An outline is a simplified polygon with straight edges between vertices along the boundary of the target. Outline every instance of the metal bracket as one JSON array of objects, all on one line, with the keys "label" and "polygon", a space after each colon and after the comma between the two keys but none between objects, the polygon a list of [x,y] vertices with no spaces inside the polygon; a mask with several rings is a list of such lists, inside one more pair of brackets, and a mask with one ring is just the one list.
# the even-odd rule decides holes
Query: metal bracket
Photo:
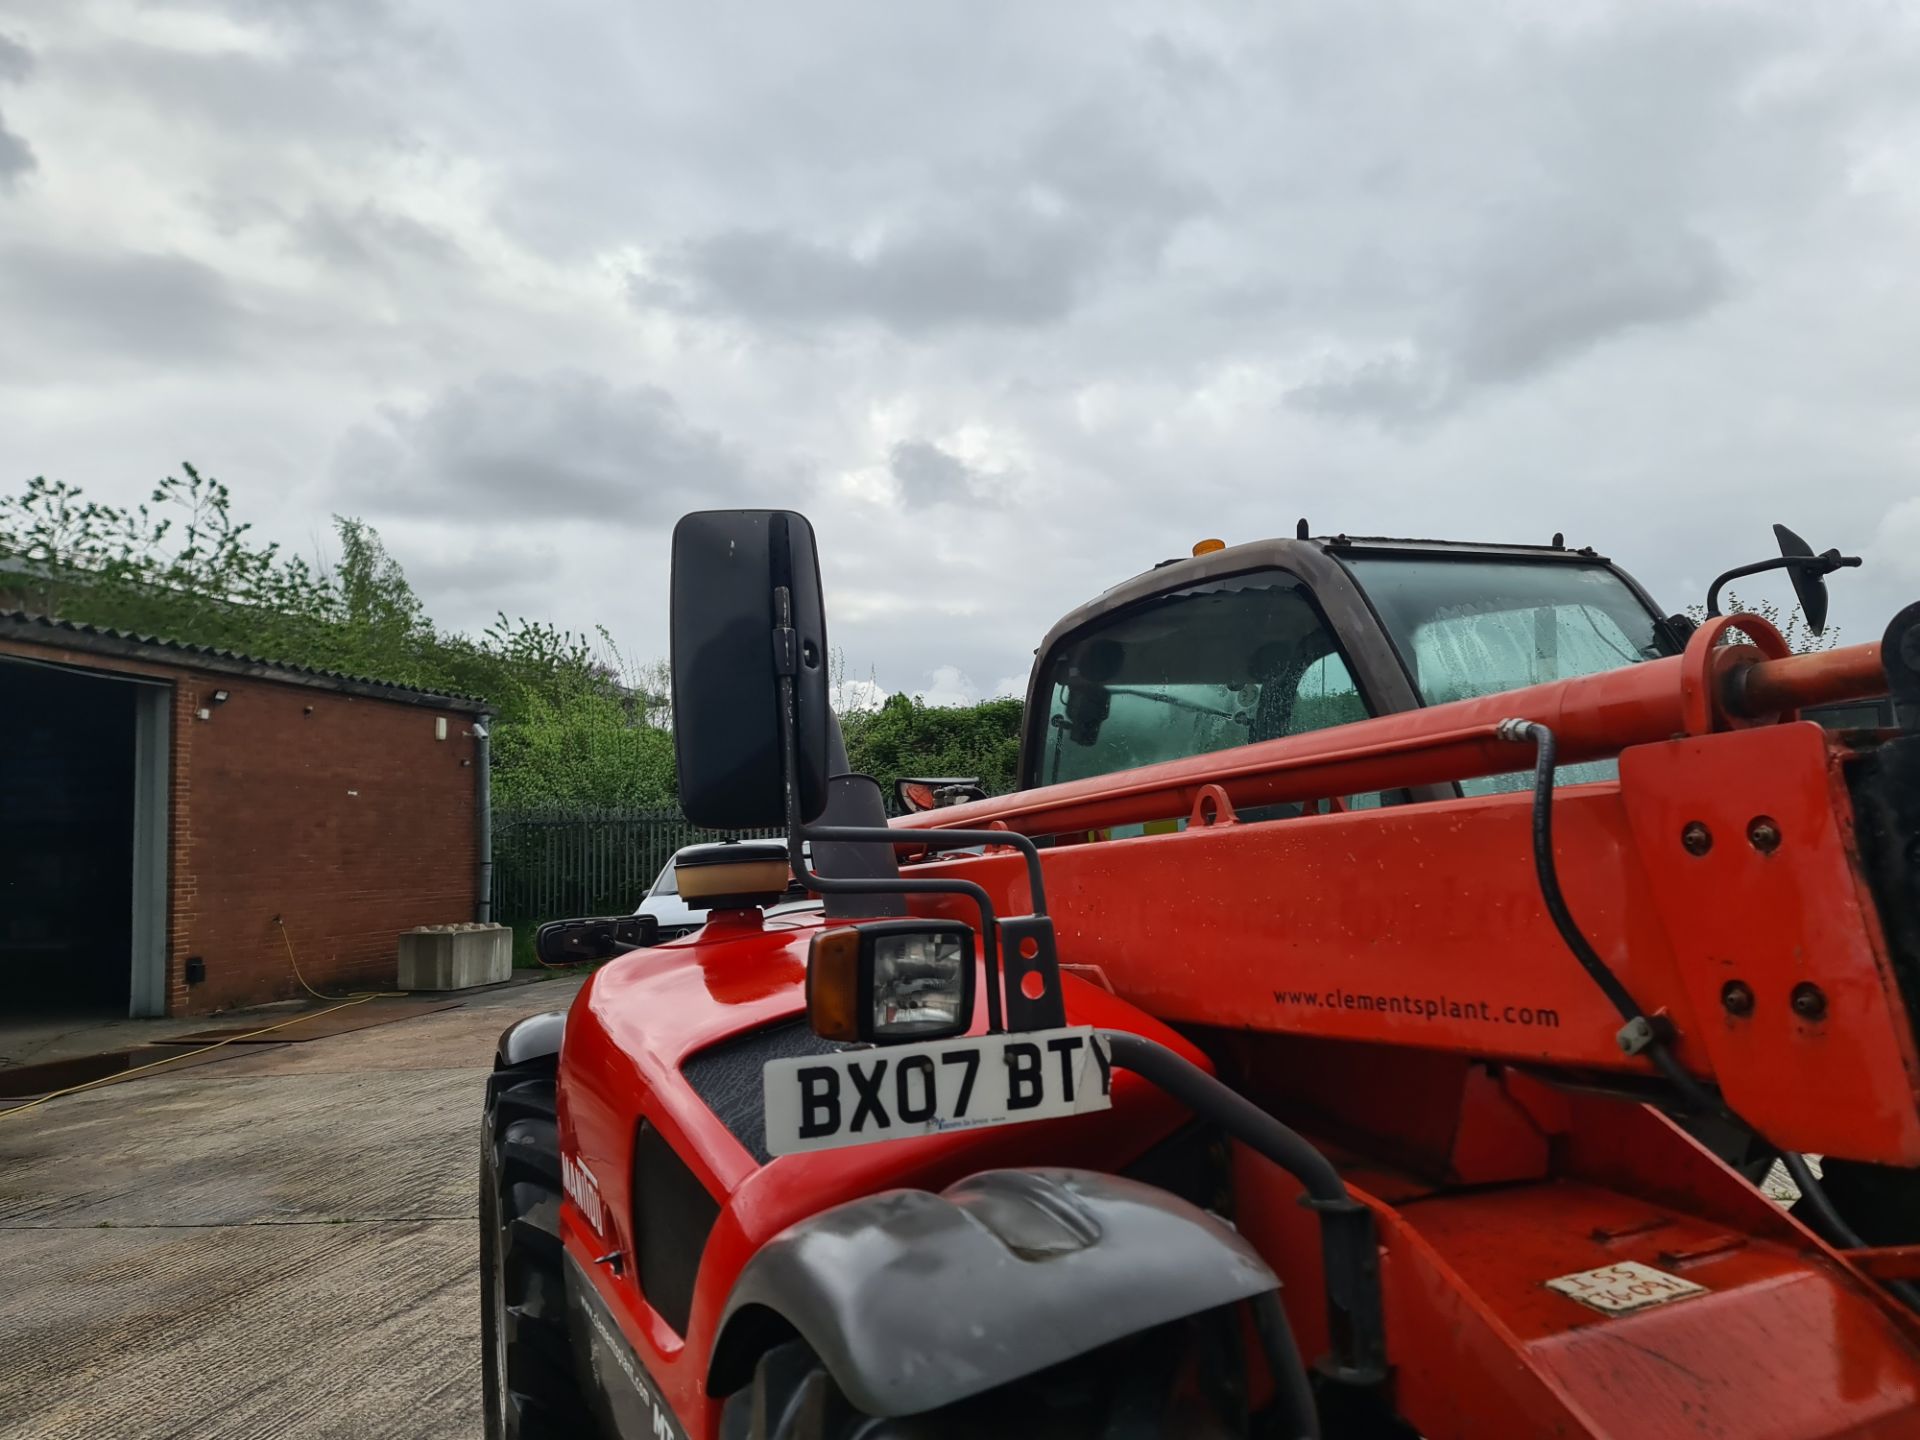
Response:
[{"label": "metal bracket", "polygon": [[1655,1044],[1670,1044],[1678,1037],[1675,1028],[1664,1012],[1657,1012],[1651,1016],[1638,1016],[1621,1027],[1615,1038],[1623,1054],[1636,1057]]},{"label": "metal bracket", "polygon": [[1739,728],[1745,723],[1721,713],[1717,684],[1722,660],[1731,660],[1717,653],[1723,635],[1730,630],[1738,631],[1767,659],[1781,659],[1792,653],[1777,629],[1762,618],[1747,614],[1711,617],[1690,636],[1683,653],[1681,675],[1683,724],[1686,735],[1705,735],[1724,728]]},{"label": "metal bracket", "polygon": [[1009,1030],[1014,1032],[1065,1027],[1066,1022],[1053,925],[1049,917],[1041,915],[1003,918],[999,921],[1001,966],[1005,979],[1005,1011]]},{"label": "metal bracket", "polygon": [[773,651],[773,670],[777,677],[796,676],[799,669],[797,631],[789,626],[779,626],[772,631]]},{"label": "metal bracket", "polygon": [[1616,1040],[1622,1052],[1629,1056],[1638,1055],[1655,1043],[1657,1037],[1651,1024],[1646,1017],[1640,1016],[1622,1026],[1616,1035]]},{"label": "metal bracket", "polygon": [[1239,823],[1236,811],[1225,789],[1217,784],[1209,783],[1201,787],[1194,801],[1188,822],[1190,829],[1200,829],[1218,825],[1233,825]]}]

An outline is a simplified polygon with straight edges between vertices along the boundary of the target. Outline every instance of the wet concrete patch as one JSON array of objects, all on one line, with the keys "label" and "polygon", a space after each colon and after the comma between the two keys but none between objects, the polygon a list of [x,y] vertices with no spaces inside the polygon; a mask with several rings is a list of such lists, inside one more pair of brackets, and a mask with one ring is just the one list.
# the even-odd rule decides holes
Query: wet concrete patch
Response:
[{"label": "wet concrete patch", "polygon": [[236,1057],[243,1053],[224,1047],[196,1052],[144,1046],[137,1048],[32,1065],[0,1068],[0,1113],[22,1103],[80,1086],[151,1078]]},{"label": "wet concrete patch", "polygon": [[10,1067],[0,1071],[0,1100],[34,1097],[120,1074],[146,1060],[164,1058],[142,1048],[137,1050],[124,1050],[39,1064]]}]

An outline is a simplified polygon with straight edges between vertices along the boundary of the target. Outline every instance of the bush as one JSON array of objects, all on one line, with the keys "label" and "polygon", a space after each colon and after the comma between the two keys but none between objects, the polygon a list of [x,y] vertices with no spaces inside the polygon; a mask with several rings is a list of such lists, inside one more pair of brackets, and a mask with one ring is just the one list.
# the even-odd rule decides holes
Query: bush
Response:
[{"label": "bush", "polygon": [[902,776],[978,776],[990,795],[1005,792],[1016,787],[1023,705],[1018,699],[996,699],[965,707],[932,707],[897,693],[875,711],[842,716],[851,769],[875,776],[891,803],[895,781]]}]

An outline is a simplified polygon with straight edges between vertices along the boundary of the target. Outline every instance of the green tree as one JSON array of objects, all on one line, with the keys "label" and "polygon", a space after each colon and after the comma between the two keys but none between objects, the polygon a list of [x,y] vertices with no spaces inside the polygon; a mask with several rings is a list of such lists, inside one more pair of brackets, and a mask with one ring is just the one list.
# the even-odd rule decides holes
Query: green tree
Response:
[{"label": "green tree", "polygon": [[[1767,600],[1745,601],[1729,589],[1722,599],[1722,612],[1728,615],[1747,613],[1767,621],[1779,631],[1793,653],[1806,653],[1830,649],[1837,645],[1840,627],[1829,625],[1820,636],[1813,634],[1797,604],[1784,612],[1779,606]],[[1698,623],[1704,623],[1707,617],[1704,604],[1688,606],[1686,613]],[[1722,638],[1721,644],[1742,643],[1742,637],[1730,630]]]},{"label": "green tree", "polygon": [[1003,793],[1016,787],[1023,703],[1015,699],[995,699],[964,707],[933,707],[903,694],[894,694],[876,711],[850,713],[841,717],[852,770],[875,776],[891,801],[896,780],[904,775],[979,776],[988,793]]}]

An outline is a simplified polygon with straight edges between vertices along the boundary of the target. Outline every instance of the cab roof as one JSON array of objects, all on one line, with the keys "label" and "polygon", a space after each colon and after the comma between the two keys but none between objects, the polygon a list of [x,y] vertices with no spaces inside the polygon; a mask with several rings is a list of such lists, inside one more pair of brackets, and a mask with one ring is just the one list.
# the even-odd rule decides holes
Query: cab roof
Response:
[{"label": "cab roof", "polygon": [[[1590,546],[1568,548],[1559,534],[1547,545],[1381,536],[1353,536],[1342,533],[1330,535],[1255,540],[1189,556],[1172,557],[1109,587],[1092,605],[1101,606],[1118,591],[1127,590],[1130,598],[1139,593],[1159,591],[1177,577],[1161,573],[1176,567],[1188,567],[1209,577],[1261,564],[1308,549],[1342,558],[1360,555],[1424,555],[1437,558],[1509,558],[1535,560],[1562,560],[1578,564],[1610,564],[1609,559]],[[1155,577],[1151,585],[1143,587],[1138,583],[1147,577]]]}]

